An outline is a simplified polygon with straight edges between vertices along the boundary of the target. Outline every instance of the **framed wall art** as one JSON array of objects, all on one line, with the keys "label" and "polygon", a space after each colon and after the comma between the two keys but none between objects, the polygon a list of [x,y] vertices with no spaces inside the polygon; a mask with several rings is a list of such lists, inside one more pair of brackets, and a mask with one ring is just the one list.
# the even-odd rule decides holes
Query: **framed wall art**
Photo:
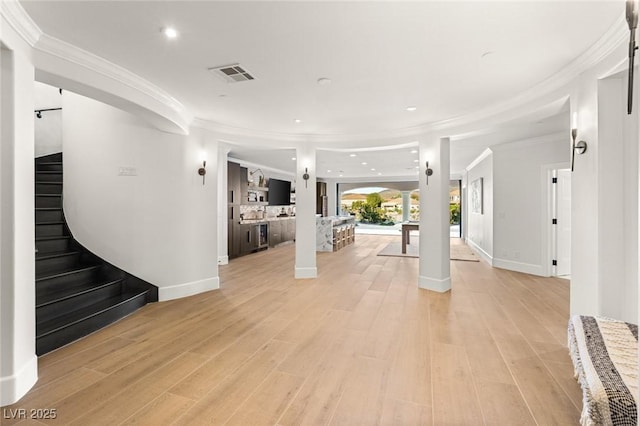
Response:
[{"label": "framed wall art", "polygon": [[481,177],[471,182],[470,189],[470,200],[471,212],[478,214],[483,214],[483,178]]}]

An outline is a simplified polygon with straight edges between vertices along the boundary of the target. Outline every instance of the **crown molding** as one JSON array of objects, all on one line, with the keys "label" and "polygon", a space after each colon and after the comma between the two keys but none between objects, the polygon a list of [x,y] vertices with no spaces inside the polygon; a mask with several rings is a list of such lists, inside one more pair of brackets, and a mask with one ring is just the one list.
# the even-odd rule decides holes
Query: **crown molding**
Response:
[{"label": "crown molding", "polygon": [[252,139],[298,142],[304,141],[320,144],[338,144],[368,141],[370,145],[389,144],[389,139],[415,138],[425,134],[431,134],[443,136],[451,136],[468,126],[492,120],[498,123],[514,118],[514,113],[519,116],[526,115],[534,109],[539,109],[540,105],[536,103],[555,93],[561,98],[569,95],[571,83],[581,74],[597,64],[627,41],[628,32],[624,15],[622,13],[603,36],[587,50],[554,75],[506,101],[497,103],[472,113],[444,120],[401,129],[355,134],[290,134],[262,131],[225,125],[201,118],[195,120],[198,126],[228,135]]},{"label": "crown molding", "polygon": [[18,35],[27,43],[33,47],[43,34],[42,30],[37,25],[26,12],[17,0],[1,0],[1,5],[0,12],[2,16]]},{"label": "crown molding", "polygon": [[[329,150],[336,145],[348,143],[365,143],[369,146],[392,145],[389,140],[396,139],[398,143],[406,143],[406,138],[415,138],[428,133],[443,136],[451,136],[465,127],[492,120],[498,123],[513,118],[514,114],[525,115],[538,102],[557,91],[569,91],[570,84],[578,76],[604,59],[616,49],[626,42],[628,35],[624,14],[620,16],[604,35],[586,51],[559,72],[510,99],[466,115],[406,128],[354,134],[292,134],[257,130],[232,126],[200,118],[194,118],[182,103],[157,86],[124,68],[94,54],[43,33],[22,7],[17,0],[1,0],[1,14],[15,31],[35,50],[52,55],[99,74],[128,87],[161,105],[175,116],[178,125],[184,129],[194,126],[231,137],[277,143],[316,143]],[[168,114],[160,114],[166,118]]]},{"label": "crown molding", "polygon": [[108,78],[126,86],[150,98],[166,107],[180,117],[183,126],[188,128],[192,120],[192,117],[182,103],[157,86],[122,67],[94,54],[59,39],[43,34],[35,45],[33,49],[55,56]]},{"label": "crown molding", "polygon": [[487,148],[466,167],[463,169],[467,172],[468,172],[475,167],[481,162],[492,154],[493,152],[491,148]]},{"label": "crown molding", "polygon": [[569,85],[581,74],[597,64],[628,40],[628,32],[625,17],[622,13],[615,22],[602,37],[588,49],[565,67],[555,74],[507,101],[498,103],[484,109],[462,116],[433,123],[430,127],[432,131],[446,130],[499,116],[503,114],[517,110],[527,110],[526,106],[558,90],[566,88],[566,95],[570,92]]}]

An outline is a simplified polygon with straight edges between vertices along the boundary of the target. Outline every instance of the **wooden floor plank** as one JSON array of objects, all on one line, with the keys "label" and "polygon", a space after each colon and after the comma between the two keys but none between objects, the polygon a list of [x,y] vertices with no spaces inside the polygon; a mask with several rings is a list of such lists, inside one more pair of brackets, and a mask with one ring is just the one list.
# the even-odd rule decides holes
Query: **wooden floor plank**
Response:
[{"label": "wooden floor plank", "polygon": [[491,268],[485,262],[451,262],[452,291],[442,294],[418,289],[418,259],[375,256],[380,250],[399,236],[358,235],[355,243],[335,253],[318,253],[318,278],[310,280],[294,279],[295,245],[287,245],[232,260],[229,265],[219,267],[221,289],[173,301],[152,304],[113,325],[39,358],[39,382],[22,400],[5,409],[56,408],[57,419],[3,419],[2,424],[259,424],[303,425],[350,424],[408,425],[413,424],[578,424],[582,400],[566,346],[566,326],[569,314],[569,281]]}]

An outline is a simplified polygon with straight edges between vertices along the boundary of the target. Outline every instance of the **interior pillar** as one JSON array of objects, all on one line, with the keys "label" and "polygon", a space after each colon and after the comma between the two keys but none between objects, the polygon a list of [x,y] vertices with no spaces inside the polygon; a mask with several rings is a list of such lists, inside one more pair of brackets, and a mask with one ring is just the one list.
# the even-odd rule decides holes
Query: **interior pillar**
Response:
[{"label": "interior pillar", "polygon": [[301,143],[296,150],[297,165],[296,174],[296,221],[295,278],[301,279],[317,277],[316,255],[316,151],[314,147]]},{"label": "interior pillar", "polygon": [[402,222],[406,222],[410,220],[410,191],[402,191]]},{"label": "interior pillar", "polygon": [[[450,265],[449,208],[449,167],[450,145],[449,138],[436,138],[432,136],[424,136],[419,142],[420,173],[419,178],[420,201],[419,274],[419,288],[442,292],[451,290]],[[427,176],[427,162],[429,167],[433,172],[432,176]]]},{"label": "interior pillar", "polygon": [[35,259],[34,188],[34,67],[25,56],[0,43],[0,202],[1,207],[0,218],[0,342],[0,405],[4,406],[18,401],[37,381],[37,358],[35,352]]}]

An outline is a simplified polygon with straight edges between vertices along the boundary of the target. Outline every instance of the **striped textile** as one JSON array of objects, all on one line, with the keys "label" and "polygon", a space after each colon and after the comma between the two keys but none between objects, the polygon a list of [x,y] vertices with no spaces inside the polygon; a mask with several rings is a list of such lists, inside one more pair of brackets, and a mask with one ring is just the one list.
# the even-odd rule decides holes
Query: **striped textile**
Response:
[{"label": "striped textile", "polygon": [[583,409],[580,422],[583,426],[600,425],[637,425],[638,381],[638,329],[636,325],[608,318],[587,316],[573,316],[568,324],[569,347],[576,375],[583,391]]}]

